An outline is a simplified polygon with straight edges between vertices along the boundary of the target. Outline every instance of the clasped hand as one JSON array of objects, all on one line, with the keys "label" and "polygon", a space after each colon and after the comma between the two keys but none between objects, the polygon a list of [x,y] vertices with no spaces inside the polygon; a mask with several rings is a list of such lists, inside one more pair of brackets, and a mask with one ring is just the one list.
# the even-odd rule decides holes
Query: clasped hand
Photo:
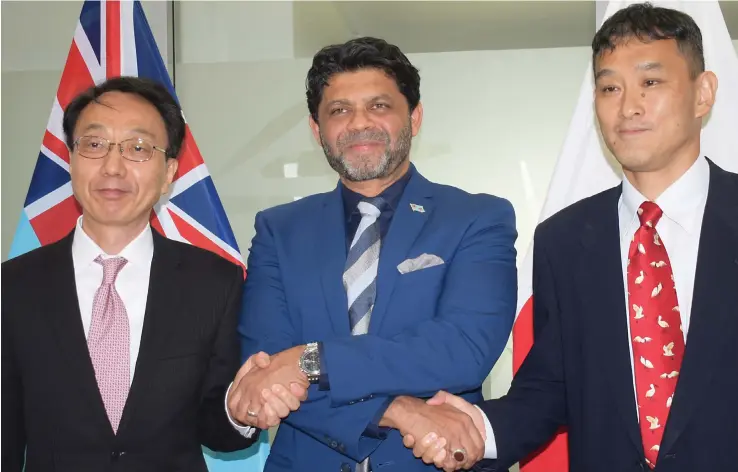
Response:
[{"label": "clasped hand", "polygon": [[302,401],[307,400],[308,379],[298,366],[299,357],[303,350],[299,346],[279,353],[271,357],[262,352],[252,355],[238,372],[228,394],[227,405],[232,418],[241,424],[262,429],[276,426],[293,411],[298,409]]},{"label": "clasped hand", "polygon": [[[421,408],[419,405],[417,412],[420,418],[415,420],[407,419],[405,425],[400,424],[400,431],[403,436],[403,442],[406,447],[413,449],[413,454],[428,464],[433,464],[440,469],[448,472],[470,468],[484,457],[486,434],[481,413],[471,404],[460,398],[442,391],[429,400]],[[459,461],[454,456],[454,452],[463,451],[465,460]]]}]

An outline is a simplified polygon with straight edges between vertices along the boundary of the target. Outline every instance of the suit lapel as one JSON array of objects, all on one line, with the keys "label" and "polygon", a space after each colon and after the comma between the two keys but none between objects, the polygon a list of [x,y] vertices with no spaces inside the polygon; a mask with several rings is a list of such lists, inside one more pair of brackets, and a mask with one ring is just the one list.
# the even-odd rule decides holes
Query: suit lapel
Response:
[{"label": "suit lapel", "polygon": [[[414,169],[414,174],[409,180],[396,209],[389,229],[382,243],[377,276],[377,291],[375,305],[372,311],[369,333],[377,333],[380,329],[382,320],[387,310],[399,273],[397,266],[408,257],[409,252],[428,219],[432,216],[433,209],[431,184]],[[421,205],[424,211],[420,212],[412,210],[411,204]]]},{"label": "suit lapel", "polygon": [[585,222],[581,240],[586,252],[581,258],[577,277],[581,280],[585,302],[583,313],[589,317],[586,335],[594,337],[590,342],[595,348],[595,354],[602,364],[602,374],[609,379],[611,388],[609,394],[617,407],[624,426],[639,454],[644,455],[637,420],[628,342],[628,330],[619,235],[618,202],[622,187],[616,187],[603,196],[606,200],[605,205],[597,208]]},{"label": "suit lapel", "polygon": [[730,326],[736,326],[736,307],[738,303],[738,225],[738,186],[729,178],[727,173],[711,163],[710,176],[710,185],[702,224],[695,277],[693,301],[684,358],[661,448],[662,451],[669,451],[689,421],[696,405],[709,401],[708,385],[712,376],[716,373],[713,367],[717,355],[725,350],[725,343],[736,341],[726,334],[735,332]]},{"label": "suit lapel", "polygon": [[57,256],[49,259],[48,272],[53,283],[47,284],[51,294],[45,299],[46,311],[51,316],[61,355],[65,357],[68,371],[68,383],[71,388],[78,389],[81,396],[91,406],[91,414],[96,424],[104,434],[112,436],[113,432],[98,388],[93,365],[90,356],[79,307],[72,254],[72,244],[74,231],[69,236],[58,242],[56,248]]},{"label": "suit lapel", "polygon": [[343,286],[342,277],[347,257],[346,246],[346,226],[342,198],[339,184],[336,189],[327,195],[322,210],[322,218],[318,220],[319,227],[315,253],[317,257],[315,267],[321,267],[321,283],[328,313],[336,333],[345,334],[350,333],[349,324],[347,295]]},{"label": "suit lapel", "polygon": [[125,430],[126,426],[145,402],[148,386],[158,381],[152,369],[162,349],[167,347],[166,339],[171,336],[173,326],[177,326],[177,320],[181,313],[179,305],[182,298],[177,293],[188,288],[187,282],[180,267],[181,263],[176,245],[162,236],[157,231],[152,229],[154,247],[142,334],[133,379],[121,420],[118,434]]}]

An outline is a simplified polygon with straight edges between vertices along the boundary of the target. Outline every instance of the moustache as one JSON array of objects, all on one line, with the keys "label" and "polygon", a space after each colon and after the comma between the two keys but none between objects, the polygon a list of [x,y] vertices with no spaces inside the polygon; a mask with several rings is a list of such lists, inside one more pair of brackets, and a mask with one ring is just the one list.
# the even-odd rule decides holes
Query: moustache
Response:
[{"label": "moustache", "polygon": [[368,142],[366,141],[381,142],[390,145],[390,139],[389,134],[381,130],[364,130],[362,131],[358,131],[347,133],[339,137],[336,144],[340,148],[346,147],[358,142]]}]

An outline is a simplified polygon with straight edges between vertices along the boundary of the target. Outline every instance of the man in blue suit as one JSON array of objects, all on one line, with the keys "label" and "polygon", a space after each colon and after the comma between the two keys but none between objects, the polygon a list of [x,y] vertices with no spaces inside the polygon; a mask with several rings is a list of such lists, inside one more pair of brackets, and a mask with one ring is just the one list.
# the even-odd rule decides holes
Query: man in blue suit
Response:
[{"label": "man in blue suit", "polygon": [[[409,160],[412,137],[418,134],[422,119],[418,72],[398,48],[379,39],[361,38],[320,50],[306,78],[311,130],[341,181],[334,190],[260,212],[256,218],[239,329],[243,361],[261,350],[271,356],[267,365],[239,373],[229,394],[228,407],[233,420],[245,427],[268,428],[284,417],[266,464],[266,471],[405,472],[432,470],[403,446],[402,433],[423,437],[430,431],[443,432],[460,466],[470,466],[483,455],[484,443],[469,416],[451,407],[430,407],[422,401],[444,388],[472,401],[482,400],[481,385],[504,348],[513,324],[517,293],[514,210],[508,201],[491,195],[474,195],[426,180]],[[300,405],[291,394],[306,387],[307,399]]]}]

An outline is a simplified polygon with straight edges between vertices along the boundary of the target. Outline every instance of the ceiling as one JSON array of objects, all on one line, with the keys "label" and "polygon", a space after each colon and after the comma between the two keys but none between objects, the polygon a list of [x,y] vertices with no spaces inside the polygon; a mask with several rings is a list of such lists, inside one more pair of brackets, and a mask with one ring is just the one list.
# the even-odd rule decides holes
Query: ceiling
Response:
[{"label": "ceiling", "polygon": [[[588,46],[596,30],[596,1],[552,1],[354,1],[330,2],[294,1],[295,35],[295,51],[298,57],[311,57],[317,49],[331,42],[341,42],[349,37],[376,36],[398,45],[406,53]],[[732,38],[738,39],[738,0],[720,2]]]}]

